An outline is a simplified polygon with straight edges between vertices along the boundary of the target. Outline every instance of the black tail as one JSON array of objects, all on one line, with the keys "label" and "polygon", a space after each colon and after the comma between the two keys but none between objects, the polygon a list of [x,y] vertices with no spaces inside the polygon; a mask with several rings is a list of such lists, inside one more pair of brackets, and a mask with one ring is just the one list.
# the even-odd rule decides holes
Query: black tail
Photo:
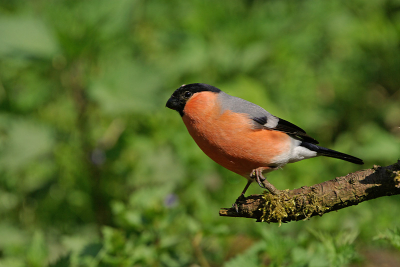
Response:
[{"label": "black tail", "polygon": [[363,160],[353,156],[339,152],[326,148],[318,146],[317,145],[305,142],[303,142],[299,145],[313,151],[314,151],[318,153],[318,155],[340,159],[353,163],[362,165],[363,164],[364,164]]}]

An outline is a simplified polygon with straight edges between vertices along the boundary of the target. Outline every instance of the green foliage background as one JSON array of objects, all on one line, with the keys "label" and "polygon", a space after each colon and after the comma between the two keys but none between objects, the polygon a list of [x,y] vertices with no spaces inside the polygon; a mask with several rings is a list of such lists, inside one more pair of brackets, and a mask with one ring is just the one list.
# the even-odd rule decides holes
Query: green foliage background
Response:
[{"label": "green foliage background", "polygon": [[[215,164],[202,153],[188,134],[178,114],[165,108],[166,101],[172,92],[182,84],[201,82],[212,84],[231,94],[259,104],[275,115],[295,123],[319,140],[322,145],[363,158],[366,163],[363,168],[394,163],[400,154],[400,1],[298,1],[282,0],[278,1],[234,0],[227,1],[129,0],[110,1],[46,0],[2,0],[0,7],[0,266],[227,266],[372,266],[381,258],[399,263],[398,253],[400,201],[398,196],[383,198],[307,221],[285,224],[280,227],[250,220],[218,217],[218,209],[231,205],[244,187],[245,180]],[[319,158],[290,165],[269,175],[270,182],[281,189],[310,185],[358,170],[359,166],[333,159]],[[249,194],[262,193],[258,186],[252,184]]]}]

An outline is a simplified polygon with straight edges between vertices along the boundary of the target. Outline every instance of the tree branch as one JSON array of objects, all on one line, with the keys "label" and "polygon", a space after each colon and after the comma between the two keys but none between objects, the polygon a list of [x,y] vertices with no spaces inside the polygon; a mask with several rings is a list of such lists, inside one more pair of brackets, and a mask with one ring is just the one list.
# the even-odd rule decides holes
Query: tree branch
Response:
[{"label": "tree branch", "polygon": [[375,166],[371,169],[362,170],[318,184],[314,185],[310,187],[304,186],[298,189],[281,191],[282,193],[278,195],[274,195],[270,194],[265,191],[263,195],[252,195],[244,199],[238,203],[239,210],[238,212],[233,208],[226,208],[219,211],[220,216],[237,217],[253,218],[260,222],[272,222],[277,223],[304,220],[317,215],[321,216],[326,213],[344,208],[361,203],[361,202],[385,196],[400,194],[400,160],[396,163],[386,167]]}]

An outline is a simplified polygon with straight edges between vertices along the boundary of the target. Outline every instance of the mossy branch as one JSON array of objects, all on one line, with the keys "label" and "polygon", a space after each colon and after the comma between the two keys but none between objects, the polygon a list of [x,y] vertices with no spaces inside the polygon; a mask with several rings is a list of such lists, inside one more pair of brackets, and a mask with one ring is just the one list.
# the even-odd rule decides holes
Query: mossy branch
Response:
[{"label": "mossy branch", "polygon": [[314,185],[310,187],[304,186],[298,189],[282,191],[280,195],[273,195],[266,192],[262,195],[251,195],[238,203],[238,212],[233,208],[226,208],[219,211],[220,216],[253,218],[260,222],[273,222],[277,223],[304,220],[317,215],[321,216],[326,213],[358,204],[365,201],[385,196],[400,194],[400,159],[397,163],[385,167],[375,166],[371,169],[362,170],[318,184]]}]

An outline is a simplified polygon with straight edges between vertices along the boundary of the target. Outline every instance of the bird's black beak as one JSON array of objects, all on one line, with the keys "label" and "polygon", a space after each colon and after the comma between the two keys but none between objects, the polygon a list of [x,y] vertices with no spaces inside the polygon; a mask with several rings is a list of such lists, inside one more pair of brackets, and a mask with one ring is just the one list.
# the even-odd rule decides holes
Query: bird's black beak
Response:
[{"label": "bird's black beak", "polygon": [[182,117],[184,114],[183,110],[185,105],[183,102],[183,104],[176,98],[172,96],[171,96],[167,102],[165,106],[171,109],[176,110]]},{"label": "bird's black beak", "polygon": [[166,104],[166,108],[167,107],[171,109],[176,110],[179,108],[179,102],[176,98],[172,97],[170,97]]}]

